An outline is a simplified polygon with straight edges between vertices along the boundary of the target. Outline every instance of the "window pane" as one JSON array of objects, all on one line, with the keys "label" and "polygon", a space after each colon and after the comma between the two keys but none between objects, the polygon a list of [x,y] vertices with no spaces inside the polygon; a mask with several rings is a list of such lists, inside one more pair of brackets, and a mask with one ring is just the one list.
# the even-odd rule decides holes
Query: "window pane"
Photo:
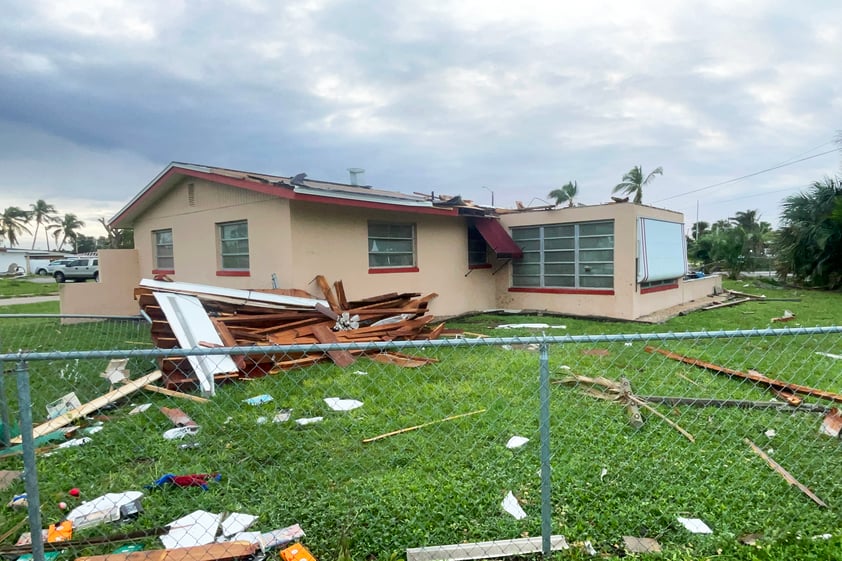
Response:
[{"label": "window pane", "polygon": [[613,252],[612,248],[607,250],[586,250],[580,251],[580,261],[585,262],[591,262],[595,261],[600,262],[613,262]]},{"label": "window pane", "polygon": [[532,240],[539,239],[540,235],[540,229],[537,227],[530,227],[528,228],[513,228],[511,231],[512,238],[516,241],[527,240]]},{"label": "window pane", "polygon": [[614,226],[612,221],[608,221],[606,222],[596,222],[584,223],[579,225],[579,236],[586,236],[608,234],[614,234]]},{"label": "window pane", "polygon": [[572,238],[562,238],[546,239],[544,243],[544,247],[546,250],[559,249],[568,249],[573,250],[575,247],[575,239],[571,237]]},{"label": "window pane", "polygon": [[575,287],[575,276],[546,275],[545,278],[545,286],[555,288],[571,288]]},{"label": "window pane", "polygon": [[513,272],[514,275],[540,275],[541,268],[539,263],[534,264],[519,264],[515,265]]},{"label": "window pane", "polygon": [[579,273],[582,275],[613,275],[613,263],[592,263],[588,264],[579,264]]},{"label": "window pane", "polygon": [[583,249],[589,249],[593,248],[602,249],[610,249],[614,247],[613,236],[595,236],[593,237],[580,237],[579,243],[579,247]]},{"label": "window pane", "polygon": [[545,262],[550,263],[570,263],[574,262],[575,256],[575,251],[545,251]]},{"label": "window pane", "polygon": [[414,224],[402,224],[368,223],[368,243],[369,267],[411,267],[415,265],[415,229]]},{"label": "window pane", "polygon": [[249,260],[248,255],[222,255],[222,269],[249,269]]},{"label": "window pane", "polygon": [[249,257],[248,224],[246,220],[240,222],[224,223],[218,225],[220,255],[220,262],[222,269],[230,269],[249,270]]},{"label": "window pane", "polygon": [[544,271],[546,275],[575,275],[575,266],[571,263],[567,264],[545,264]]},{"label": "window pane", "polygon": [[513,286],[518,287],[540,287],[540,276],[533,276],[513,275]]},{"label": "window pane", "polygon": [[569,224],[563,225],[550,225],[544,227],[544,234],[545,238],[573,237],[575,233],[575,225]]},{"label": "window pane", "polygon": [[613,277],[609,276],[589,276],[580,278],[580,287],[589,288],[613,288]]}]

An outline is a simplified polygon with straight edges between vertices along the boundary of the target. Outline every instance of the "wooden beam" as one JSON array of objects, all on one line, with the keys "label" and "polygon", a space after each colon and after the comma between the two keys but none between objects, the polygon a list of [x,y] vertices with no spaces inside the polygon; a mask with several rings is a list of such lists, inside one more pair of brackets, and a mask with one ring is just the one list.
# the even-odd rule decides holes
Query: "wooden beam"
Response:
[{"label": "wooden beam", "polygon": [[[522,557],[532,553],[541,553],[543,545],[542,537],[533,537],[481,542],[467,543],[439,546],[430,546],[406,549],[407,561],[463,561],[512,557]],[[563,535],[552,535],[550,539],[550,550],[555,551],[569,549],[569,545]]]},{"label": "wooden beam", "polygon": [[[163,373],[159,370],[155,370],[147,375],[127,383],[81,406],[38,426],[33,428],[33,438],[48,434],[66,426],[75,420],[96,411],[109,404],[119,400],[160,379]],[[21,444],[21,436],[11,439],[12,444]]]},{"label": "wooden beam", "polygon": [[429,426],[449,421],[468,416],[484,413],[487,409],[483,408],[472,412],[454,415],[441,419],[393,431],[369,438],[363,440],[362,442],[367,443],[371,442],[392,436],[415,430]]},{"label": "wooden beam", "polygon": [[842,404],[842,395],[817,389],[811,387],[794,384],[770,378],[756,371],[743,372],[668,351],[650,346],[646,346],[644,350],[651,353],[658,353],[677,361],[731,376],[745,379],[764,384],[778,391],[785,391],[827,399]]},{"label": "wooden beam", "polygon": [[110,554],[82,557],[78,557],[75,561],[232,561],[246,558],[251,556],[259,549],[258,545],[243,541],[237,542],[227,542],[181,548],[160,550],[151,550],[119,554]]},{"label": "wooden beam", "polygon": [[333,311],[338,312],[342,311],[336,298],[327,281],[323,275],[318,275],[314,278],[316,282],[323,294],[329,306]]},{"label": "wooden beam", "polygon": [[817,504],[823,507],[827,507],[827,505],[807,487],[801,483],[785,469],[772,459],[755,444],[749,439],[745,437],[744,442],[750,446],[753,452],[765,460],[767,464],[787,481],[790,485],[794,485]]},{"label": "wooden beam", "polygon": [[206,398],[173,390],[149,384],[142,387],[143,390],[169,396],[189,400],[198,403],[208,403],[210,400]]},{"label": "wooden beam", "polygon": [[[332,350],[326,352],[336,365],[344,368],[354,363],[357,359],[346,350]],[[327,326],[320,324],[313,327],[313,333],[320,343],[327,344],[339,342],[335,334]]]}]

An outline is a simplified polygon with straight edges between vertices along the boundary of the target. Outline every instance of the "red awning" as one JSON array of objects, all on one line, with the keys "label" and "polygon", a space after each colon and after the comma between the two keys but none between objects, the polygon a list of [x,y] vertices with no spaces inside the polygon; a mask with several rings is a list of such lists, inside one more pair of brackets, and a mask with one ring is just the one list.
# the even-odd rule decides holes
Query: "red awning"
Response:
[{"label": "red awning", "polygon": [[497,219],[486,217],[478,217],[474,219],[474,224],[479,232],[498,257],[507,258],[518,258],[522,257],[523,253],[521,249],[511,237],[505,228],[501,225]]}]

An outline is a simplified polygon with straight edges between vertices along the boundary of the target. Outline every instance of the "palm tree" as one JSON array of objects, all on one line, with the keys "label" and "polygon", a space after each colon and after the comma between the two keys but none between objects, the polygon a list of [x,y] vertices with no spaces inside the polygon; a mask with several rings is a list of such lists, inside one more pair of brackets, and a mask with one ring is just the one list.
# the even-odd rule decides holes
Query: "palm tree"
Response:
[{"label": "palm tree", "polygon": [[552,190],[547,196],[556,200],[555,204],[560,205],[566,202],[568,203],[568,207],[574,207],[574,198],[578,192],[578,185],[575,180],[569,182],[558,189]]},{"label": "palm tree", "polygon": [[47,226],[47,230],[52,231],[53,238],[56,242],[56,246],[57,250],[62,250],[65,243],[69,240],[74,243],[74,251],[79,234],[78,230],[85,226],[84,222],[80,221],[76,215],[68,212],[61,220],[57,220],[54,224]]},{"label": "palm tree", "polygon": [[11,247],[18,245],[18,237],[23,233],[31,233],[27,225],[30,220],[30,214],[20,208],[15,206],[11,206],[6,208],[0,216],[0,236],[5,238]]},{"label": "palm tree", "polygon": [[615,186],[612,191],[613,194],[621,191],[631,196],[634,196],[633,202],[636,204],[641,204],[642,200],[643,187],[649,184],[654,178],[654,176],[663,174],[663,170],[660,166],[644,177],[641,166],[635,166],[622,177],[623,181]]},{"label": "palm tree", "polygon": [[826,177],[823,181],[814,182],[808,191],[787,197],[782,204],[781,227],[777,234],[774,247],[777,258],[776,270],[782,279],[791,273],[796,281],[804,281],[816,286],[835,288],[842,285],[842,179]]},{"label": "palm tree", "polygon": [[[36,224],[36,229],[34,235],[31,249],[34,249],[38,234],[39,229],[42,224],[49,224],[55,222],[56,218],[56,210],[54,206],[45,202],[43,199],[39,199],[35,203],[30,205],[31,209],[30,214],[31,218]],[[49,240],[49,236],[45,226],[45,238],[47,245],[47,250],[50,251]]]}]

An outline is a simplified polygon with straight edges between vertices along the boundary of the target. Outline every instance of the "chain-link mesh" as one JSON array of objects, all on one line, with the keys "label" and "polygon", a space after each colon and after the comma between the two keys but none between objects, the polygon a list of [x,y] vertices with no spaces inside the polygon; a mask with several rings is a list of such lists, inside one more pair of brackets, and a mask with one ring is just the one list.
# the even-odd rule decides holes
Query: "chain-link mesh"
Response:
[{"label": "chain-link mesh", "polygon": [[[456,544],[479,555],[541,552],[543,527],[571,545],[617,555],[630,547],[624,537],[654,539],[665,549],[692,549],[702,556],[754,533],[773,539],[792,534],[822,534],[838,527],[840,444],[831,407],[842,392],[840,328],[685,335],[621,335],[559,338],[533,337],[317,347],[271,347],[249,357],[253,376],[232,381],[218,375],[211,398],[182,382],[194,374],[187,353],[217,364],[229,349],[153,350],[145,322],[109,321],[63,325],[56,319],[27,319],[1,325],[5,377],[4,399],[14,436],[21,403],[30,404],[35,426],[38,488],[44,529],[69,517],[78,521],[69,542],[61,546],[76,556],[113,552],[127,536],[147,549],[201,544],[199,559],[226,558],[206,543],[241,539],[282,549],[299,540],[318,558],[386,559],[394,555],[418,560],[444,558],[448,553],[411,550]],[[542,510],[541,349],[549,375],[549,503]],[[42,435],[48,408],[72,392],[82,406],[95,402],[86,414]],[[21,553],[7,545],[25,531],[26,510],[7,508],[0,523],[0,554]],[[138,501],[123,495],[124,509],[95,508],[88,518],[73,515],[99,496],[130,491],[144,493]],[[0,454],[0,470],[23,470],[22,452],[14,439]],[[338,367],[324,350],[346,349],[357,359],[349,367]],[[680,519],[701,519],[713,533],[693,533]],[[149,381],[130,391],[115,370]],[[32,394],[19,401],[15,380],[28,377]],[[14,481],[2,493],[10,499],[26,490],[23,481]],[[792,481],[829,506],[821,507]],[[230,351],[236,361],[247,349]],[[161,387],[188,395],[159,393]],[[128,357],[126,366],[110,361]]]}]

